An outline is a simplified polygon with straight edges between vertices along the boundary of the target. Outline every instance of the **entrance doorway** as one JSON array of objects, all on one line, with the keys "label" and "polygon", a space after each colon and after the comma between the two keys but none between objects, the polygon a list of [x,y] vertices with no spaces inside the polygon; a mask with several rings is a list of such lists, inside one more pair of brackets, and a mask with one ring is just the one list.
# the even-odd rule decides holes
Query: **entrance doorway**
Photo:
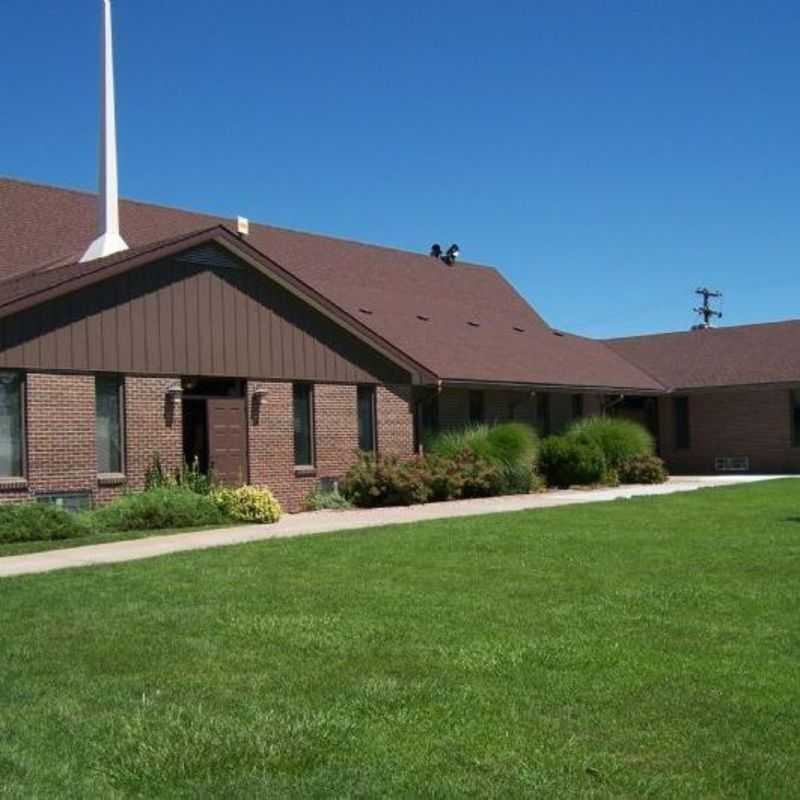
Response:
[{"label": "entrance doorway", "polygon": [[184,458],[188,464],[196,464],[203,474],[212,473],[219,483],[230,486],[238,486],[247,482],[247,438],[246,403],[243,380],[184,379],[183,384],[183,428]]}]

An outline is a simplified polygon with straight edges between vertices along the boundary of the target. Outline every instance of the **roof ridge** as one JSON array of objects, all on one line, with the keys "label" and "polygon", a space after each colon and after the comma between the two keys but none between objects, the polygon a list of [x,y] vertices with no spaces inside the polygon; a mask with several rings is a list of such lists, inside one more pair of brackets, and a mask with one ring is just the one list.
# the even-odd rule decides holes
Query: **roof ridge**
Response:
[{"label": "roof ridge", "polygon": [[701,329],[695,329],[672,331],[665,331],[648,334],[639,334],[617,337],[613,337],[597,340],[608,343],[613,342],[621,342],[634,340],[649,339],[672,336],[685,336],[695,334],[704,334],[745,329],[746,328],[757,328],[790,324],[800,324],[800,318],[790,318],[788,319],[749,323],[744,323],[736,325],[719,326],[711,328]]}]

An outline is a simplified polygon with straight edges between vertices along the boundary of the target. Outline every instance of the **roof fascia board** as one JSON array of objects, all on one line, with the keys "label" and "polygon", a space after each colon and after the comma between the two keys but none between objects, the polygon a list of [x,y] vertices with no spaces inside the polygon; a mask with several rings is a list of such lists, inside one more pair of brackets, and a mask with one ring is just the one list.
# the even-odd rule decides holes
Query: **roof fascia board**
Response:
[{"label": "roof fascia board", "polygon": [[800,377],[796,381],[780,381],[740,384],[712,385],[706,386],[675,388],[670,390],[670,394],[685,394],[722,393],[729,393],[745,391],[754,391],[787,390],[800,388]]},{"label": "roof fascia board", "polygon": [[669,393],[669,389],[649,389],[630,387],[623,387],[588,385],[574,385],[539,383],[488,381],[481,381],[469,379],[447,379],[442,382],[444,387],[484,389],[489,388],[532,391],[536,390],[569,393],[610,393],[643,396],[659,396]]}]

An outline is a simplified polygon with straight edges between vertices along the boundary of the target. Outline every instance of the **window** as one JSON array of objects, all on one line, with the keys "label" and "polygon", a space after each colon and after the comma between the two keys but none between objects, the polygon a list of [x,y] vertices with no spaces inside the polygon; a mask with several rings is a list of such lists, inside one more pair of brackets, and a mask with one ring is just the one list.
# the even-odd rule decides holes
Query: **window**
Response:
[{"label": "window", "polygon": [[313,387],[308,384],[294,384],[293,389],[294,443],[295,466],[314,466],[313,430]]},{"label": "window", "polygon": [[359,449],[366,452],[374,452],[376,448],[376,395],[375,388],[370,386],[360,386],[357,390],[358,439]]},{"label": "window", "polygon": [[800,390],[793,390],[791,393],[791,411],[792,433],[792,445],[796,447],[800,447]]},{"label": "window", "polygon": [[19,477],[24,476],[23,461],[23,415],[22,411],[23,385],[22,375],[17,373],[0,372],[0,478]]},{"label": "window", "polygon": [[123,462],[122,407],[122,384],[118,377],[97,376],[95,380],[96,404],[96,436],[97,470],[99,474],[124,473]]},{"label": "window", "polygon": [[577,419],[583,417],[583,407],[584,409],[583,394],[574,394],[572,397],[572,415],[573,419]]},{"label": "window", "polygon": [[480,423],[484,421],[484,393],[481,391],[469,391],[469,417],[470,423],[475,424]]},{"label": "window", "polygon": [[676,449],[690,449],[690,436],[689,397],[676,397],[674,401],[675,444]]},{"label": "window", "polygon": [[536,394],[536,409],[537,423],[539,434],[544,437],[550,435],[551,431],[550,395],[546,394]]},{"label": "window", "polygon": [[437,395],[427,399],[421,400],[415,404],[415,412],[414,447],[417,452],[422,444],[423,445],[433,436],[439,432],[439,396]]}]

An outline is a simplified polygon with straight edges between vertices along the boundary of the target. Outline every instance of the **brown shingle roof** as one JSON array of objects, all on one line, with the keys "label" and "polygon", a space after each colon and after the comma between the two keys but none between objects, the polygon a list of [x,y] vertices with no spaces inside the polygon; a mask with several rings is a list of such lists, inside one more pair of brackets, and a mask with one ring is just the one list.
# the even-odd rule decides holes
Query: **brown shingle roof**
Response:
[{"label": "brown shingle roof", "polygon": [[800,319],[781,322],[727,327],[607,340],[607,344],[619,354],[645,371],[672,390],[794,382],[800,381]]},{"label": "brown shingle roof", "polygon": [[[252,224],[247,242],[330,302],[444,380],[659,391],[660,384],[601,342],[570,335],[557,335],[494,268],[461,263],[452,268],[427,256],[386,248]],[[75,263],[95,234],[96,202],[94,195],[0,178],[0,279],[0,295],[29,290],[52,279],[43,276]],[[230,222],[222,218],[124,200],[121,205],[121,230],[128,244],[137,250]]]}]

